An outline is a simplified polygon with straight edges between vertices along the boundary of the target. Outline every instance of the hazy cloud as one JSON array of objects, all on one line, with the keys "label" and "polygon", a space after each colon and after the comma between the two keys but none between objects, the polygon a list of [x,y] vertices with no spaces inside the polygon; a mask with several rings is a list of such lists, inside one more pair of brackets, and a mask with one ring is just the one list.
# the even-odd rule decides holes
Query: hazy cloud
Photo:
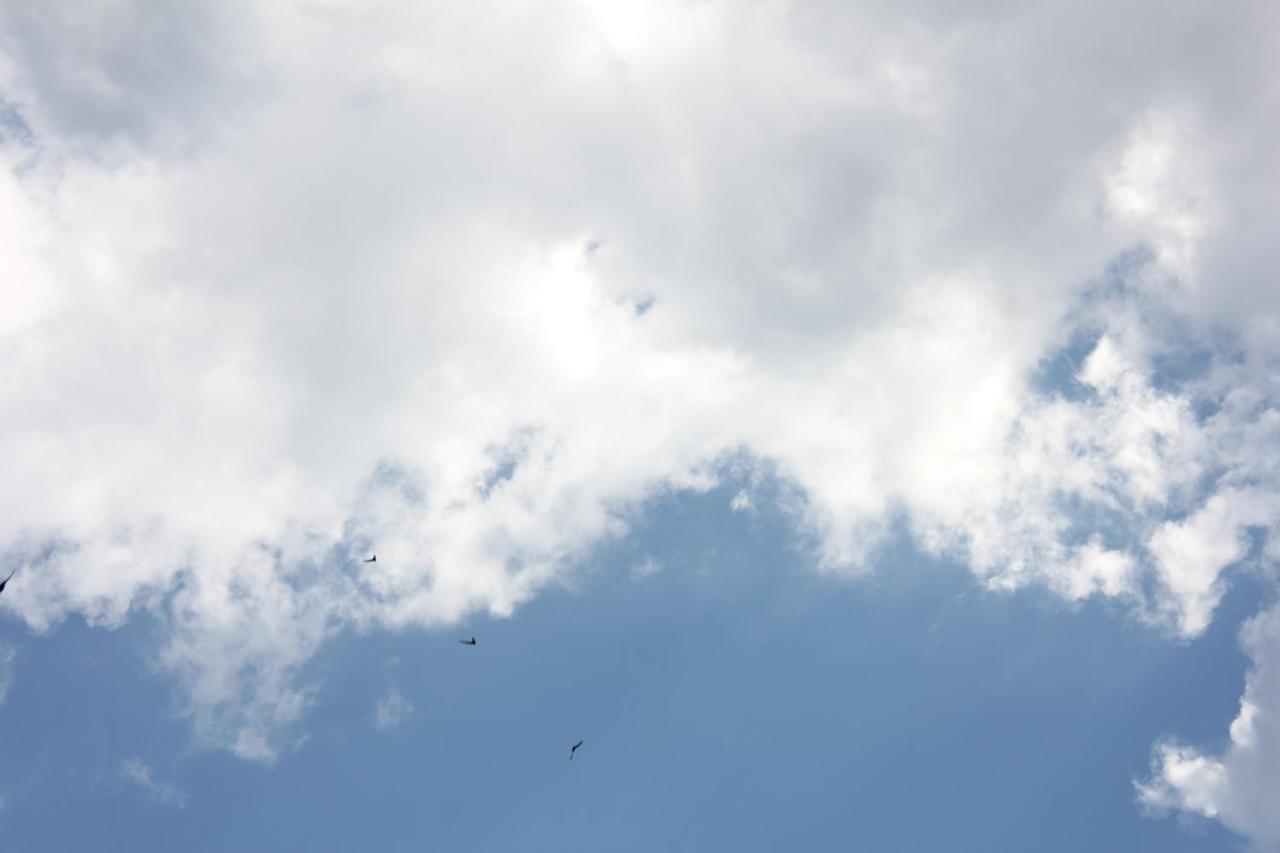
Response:
[{"label": "hazy cloud", "polygon": [[154,777],[151,768],[138,757],[132,757],[122,762],[119,771],[121,777],[144,790],[150,799],[158,804],[175,806],[181,808],[187,804],[188,794],[171,783],[157,781]]},{"label": "hazy cloud", "polygon": [[16,663],[18,647],[10,643],[0,643],[0,704],[5,702],[12,687],[15,676]]},{"label": "hazy cloud", "polygon": [[630,570],[630,575],[633,581],[640,581],[651,577],[661,572],[665,568],[663,564],[656,560],[651,556],[647,556],[632,566]]},{"label": "hazy cloud", "polygon": [[405,718],[416,711],[413,705],[396,687],[392,686],[377,701],[374,714],[374,724],[377,729],[383,731],[395,728],[401,724]]}]

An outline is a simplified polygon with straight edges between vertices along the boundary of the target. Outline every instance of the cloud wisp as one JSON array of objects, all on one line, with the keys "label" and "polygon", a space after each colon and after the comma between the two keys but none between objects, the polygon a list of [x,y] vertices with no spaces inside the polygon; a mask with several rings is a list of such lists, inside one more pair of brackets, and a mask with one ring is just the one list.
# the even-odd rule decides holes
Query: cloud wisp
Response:
[{"label": "cloud wisp", "polygon": [[397,687],[392,686],[379,698],[376,704],[373,716],[374,727],[380,731],[387,731],[398,727],[407,717],[415,712],[415,707],[400,691]]},{"label": "cloud wisp", "polygon": [[18,654],[18,647],[10,643],[0,643],[0,704],[4,703],[7,699],[15,678],[16,663]]},{"label": "cloud wisp", "polygon": [[156,780],[151,768],[139,758],[135,756],[122,762],[119,769],[119,775],[125,780],[142,789],[152,801],[158,804],[182,808],[186,806],[190,795],[172,783]]}]

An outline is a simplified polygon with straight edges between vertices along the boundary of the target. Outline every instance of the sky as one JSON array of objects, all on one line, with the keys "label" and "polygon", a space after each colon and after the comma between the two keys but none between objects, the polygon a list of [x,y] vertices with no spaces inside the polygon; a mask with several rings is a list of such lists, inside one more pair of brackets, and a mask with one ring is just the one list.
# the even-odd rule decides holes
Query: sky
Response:
[{"label": "sky", "polygon": [[[628,540],[603,548],[574,588],[549,591],[507,620],[472,620],[462,631],[340,636],[305,674],[319,686],[303,744],[284,753],[269,770],[220,753],[192,752],[185,724],[170,712],[167,684],[136,653],[155,626],[131,625],[105,637],[73,622],[24,660],[20,676],[36,683],[5,703],[11,746],[2,772],[10,849],[23,850],[168,849],[539,849],[944,850],[1040,849],[1233,850],[1237,840],[1214,822],[1151,821],[1134,807],[1131,778],[1149,772],[1151,739],[1171,731],[1212,739],[1233,718],[1247,663],[1226,620],[1193,644],[1169,643],[1100,601],[1073,607],[1038,590],[993,597],[960,567],[920,558],[905,541],[893,547],[892,568],[861,584],[830,584],[798,565],[787,519],[774,511],[732,512],[733,484],[696,497],[672,495],[657,501]],[[1228,619],[1248,616],[1258,592],[1243,581],[1221,606]],[[475,649],[455,643],[459,633],[478,638]],[[384,716],[389,696],[404,711]],[[584,741],[571,764],[568,746]]]},{"label": "sky", "polygon": [[1280,12],[1272,3],[1112,2],[1041,8],[991,3],[492,2],[28,3],[0,1],[0,567],[16,573],[0,597],[0,834],[13,849],[241,849],[984,849],[1280,850],[1280,292],[1276,279]]}]

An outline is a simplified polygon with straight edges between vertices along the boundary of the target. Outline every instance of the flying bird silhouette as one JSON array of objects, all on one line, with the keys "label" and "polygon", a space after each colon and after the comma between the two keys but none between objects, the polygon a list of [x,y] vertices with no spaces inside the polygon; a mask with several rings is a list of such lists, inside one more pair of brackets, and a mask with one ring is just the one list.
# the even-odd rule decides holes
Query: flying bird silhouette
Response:
[{"label": "flying bird silhouette", "polygon": [[377,558],[375,553],[374,555],[367,559],[362,562],[368,563],[371,563],[376,562]]},{"label": "flying bird silhouette", "polygon": [[473,646],[477,645],[476,640],[474,636],[469,640],[458,640],[462,644]]},{"label": "flying bird silhouette", "polygon": [[571,747],[570,760],[571,761],[573,760],[574,754],[579,747],[583,745],[583,740],[581,740]]},{"label": "flying bird silhouette", "polygon": [[5,587],[10,579],[16,574],[16,569],[10,572],[10,575],[0,582],[0,594],[4,591]]}]

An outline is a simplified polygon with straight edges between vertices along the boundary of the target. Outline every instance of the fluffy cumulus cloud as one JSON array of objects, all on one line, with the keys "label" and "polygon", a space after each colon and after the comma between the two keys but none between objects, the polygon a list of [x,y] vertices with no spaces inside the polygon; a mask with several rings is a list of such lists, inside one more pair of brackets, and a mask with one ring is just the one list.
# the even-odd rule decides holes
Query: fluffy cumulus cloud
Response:
[{"label": "fluffy cumulus cloud", "polygon": [[1252,838],[1262,850],[1280,850],[1280,816],[1276,810],[1277,768],[1280,764],[1280,608],[1272,608],[1248,622],[1242,633],[1243,646],[1255,663],[1249,674],[1237,717],[1230,726],[1230,742],[1221,756],[1206,755],[1198,749],[1171,741],[1156,746],[1152,777],[1136,785],[1141,802],[1156,810],[1179,809],[1221,820],[1225,825]]},{"label": "fluffy cumulus cloud", "polygon": [[[903,520],[922,547],[962,558],[994,589],[1042,583],[1070,598],[1123,597],[1139,617],[1191,638],[1207,626],[1233,566],[1273,567],[1280,505],[1279,289],[1274,287],[1280,157],[1274,154],[1279,12],[1272,4],[1114,3],[1031,10],[1001,4],[783,4],[572,2],[455,6],[394,2],[223,3],[199,13],[137,0],[0,5],[0,416],[0,551],[19,572],[0,605],[39,632],[73,613],[109,627],[146,608],[169,626],[162,651],[200,742],[271,761],[313,701],[304,665],[335,631],[446,625],[478,610],[504,616],[564,574],[658,494],[715,484],[732,460],[756,460],[794,487],[791,509],[823,572],[870,571],[883,532]],[[1261,684],[1275,644],[1254,638],[1248,739],[1220,761],[1170,745],[1151,795],[1197,810],[1204,801],[1251,833],[1245,798],[1267,783],[1265,722],[1280,704]],[[1220,779],[1194,796],[1177,778]]]}]

